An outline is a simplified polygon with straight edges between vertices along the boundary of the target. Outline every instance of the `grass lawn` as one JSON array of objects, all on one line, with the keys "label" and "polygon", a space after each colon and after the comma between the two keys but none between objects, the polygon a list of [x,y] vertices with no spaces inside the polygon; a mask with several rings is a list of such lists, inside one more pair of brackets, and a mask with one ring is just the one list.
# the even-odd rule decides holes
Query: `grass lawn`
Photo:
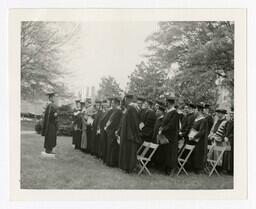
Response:
[{"label": "grass lawn", "polygon": [[202,174],[198,175],[189,172],[189,176],[181,175],[177,177],[169,177],[162,174],[157,171],[152,170],[152,176],[143,175],[139,176],[135,174],[127,174],[117,168],[110,168],[106,166],[99,160],[89,155],[73,149],[71,145],[71,137],[57,137],[56,158],[58,159],[45,160],[40,158],[40,154],[43,149],[43,137],[34,133],[25,132],[21,134],[21,188],[24,189],[233,189],[233,177],[224,175],[219,177],[215,175],[211,177]]}]

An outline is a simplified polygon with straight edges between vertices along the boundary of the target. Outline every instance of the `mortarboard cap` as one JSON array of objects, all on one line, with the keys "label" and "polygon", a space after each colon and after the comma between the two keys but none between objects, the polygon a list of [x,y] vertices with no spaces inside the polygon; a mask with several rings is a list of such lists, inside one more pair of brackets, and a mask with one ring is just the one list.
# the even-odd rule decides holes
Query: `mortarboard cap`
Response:
[{"label": "mortarboard cap", "polygon": [[131,94],[127,94],[126,93],[125,98],[133,99],[134,96]]},{"label": "mortarboard cap", "polygon": [[107,103],[108,101],[109,100],[105,99],[101,102],[103,103]]},{"label": "mortarboard cap", "polygon": [[160,100],[156,100],[156,102],[155,103],[161,106],[164,106],[166,104],[164,102]]},{"label": "mortarboard cap", "polygon": [[147,99],[147,101],[149,105],[153,105],[153,101],[149,99]]},{"label": "mortarboard cap", "polygon": [[206,109],[210,108],[211,105],[206,103],[205,105],[204,103],[204,108]]},{"label": "mortarboard cap", "polygon": [[75,101],[76,103],[80,103],[82,101],[80,99],[76,99]]},{"label": "mortarboard cap", "polygon": [[146,98],[142,96],[138,96],[137,99],[139,101],[140,101],[144,102],[146,99]]},{"label": "mortarboard cap", "polygon": [[168,102],[174,103],[175,102],[175,98],[173,97],[167,97],[166,100]]},{"label": "mortarboard cap", "polygon": [[159,109],[159,110],[164,112],[165,111],[165,107],[160,105],[158,109]]},{"label": "mortarboard cap", "polygon": [[196,108],[201,111],[204,109],[204,105],[201,103],[197,105],[196,104]]},{"label": "mortarboard cap", "polygon": [[121,99],[117,97],[113,97],[112,101],[117,102],[115,103],[120,103],[121,101]]},{"label": "mortarboard cap", "polygon": [[96,98],[95,103],[101,103],[102,101],[98,99],[97,100]]},{"label": "mortarboard cap", "polygon": [[196,105],[192,104],[194,103],[189,103],[188,106],[194,109],[196,108]]},{"label": "mortarboard cap", "polygon": [[217,109],[216,112],[219,113],[226,114],[228,112],[224,109]]},{"label": "mortarboard cap", "polygon": [[56,93],[54,92],[49,92],[45,94],[50,97],[56,95]]}]

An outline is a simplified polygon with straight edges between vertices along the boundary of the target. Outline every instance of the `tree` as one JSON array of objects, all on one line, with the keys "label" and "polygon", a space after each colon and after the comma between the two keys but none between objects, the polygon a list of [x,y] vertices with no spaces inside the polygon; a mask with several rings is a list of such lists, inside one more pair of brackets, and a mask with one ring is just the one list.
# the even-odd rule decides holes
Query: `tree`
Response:
[{"label": "tree", "polygon": [[100,88],[99,89],[97,93],[98,93],[97,97],[101,99],[105,99],[109,97],[120,97],[122,92],[122,91],[119,85],[116,81],[114,77],[110,76],[106,77],[102,77],[101,79],[101,83],[99,85]]},{"label": "tree", "polygon": [[166,87],[167,71],[161,70],[159,67],[159,63],[152,61],[154,60],[149,60],[146,64],[143,60],[140,64],[136,65],[136,68],[129,77],[128,89],[128,93],[129,92],[152,99],[154,99],[158,98],[166,93],[167,85]]},{"label": "tree", "polygon": [[158,31],[149,36],[147,40],[149,44],[148,48],[151,53],[146,57],[153,58],[161,64],[160,69],[169,69],[173,63],[178,63],[179,67],[179,70],[174,77],[170,80],[171,84],[170,84],[177,94],[185,99],[194,100],[194,102],[199,102],[203,100],[210,100],[213,104],[217,101],[216,97],[218,93],[217,88],[216,80],[221,77],[223,81],[219,84],[229,89],[231,98],[233,98],[234,80],[234,23],[225,21],[215,22],[159,22],[159,31]]},{"label": "tree", "polygon": [[[60,23],[54,22],[26,21],[21,23],[21,95],[22,99],[31,99],[35,97],[39,98],[46,92],[53,89],[58,92],[59,95],[62,96],[66,95],[66,89],[64,85],[61,80],[64,74],[63,69],[60,60],[62,51],[61,48],[62,46],[71,40],[78,29],[78,26],[71,23],[66,23],[62,22]],[[71,28],[71,31],[64,31],[62,26],[70,26],[67,28]]]}]

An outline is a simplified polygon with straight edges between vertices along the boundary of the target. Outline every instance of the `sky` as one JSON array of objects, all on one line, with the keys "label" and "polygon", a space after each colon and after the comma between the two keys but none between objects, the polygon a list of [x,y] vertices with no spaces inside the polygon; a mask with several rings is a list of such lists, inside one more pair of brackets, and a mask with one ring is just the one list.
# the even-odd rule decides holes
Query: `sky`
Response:
[{"label": "sky", "polygon": [[111,75],[116,79],[122,89],[125,89],[128,80],[128,76],[134,71],[136,64],[139,64],[143,59],[142,55],[147,52],[146,48],[147,44],[145,40],[147,37],[158,29],[157,22],[84,22],[80,24],[80,30],[75,42],[68,42],[63,48],[66,55],[63,61],[65,68],[69,73],[64,79],[65,83],[69,89],[77,95],[78,91],[89,86],[95,86],[97,90],[101,77]]}]

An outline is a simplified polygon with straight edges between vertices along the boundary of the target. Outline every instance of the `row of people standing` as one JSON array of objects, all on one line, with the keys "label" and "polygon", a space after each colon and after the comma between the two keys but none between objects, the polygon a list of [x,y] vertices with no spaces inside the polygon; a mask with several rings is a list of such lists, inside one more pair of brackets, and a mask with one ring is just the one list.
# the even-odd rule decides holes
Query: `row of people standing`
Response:
[{"label": "row of people standing", "polygon": [[[181,109],[175,106],[175,98],[166,98],[166,102],[160,101],[153,102],[142,97],[135,98],[132,94],[127,94],[122,101],[118,98],[111,98],[107,100],[101,101],[96,100],[94,107],[89,99],[84,103],[76,100],[76,108],[74,111],[74,118],[73,123],[74,127],[73,138],[73,144],[76,149],[80,149],[86,153],[89,153],[103,160],[103,162],[109,166],[118,167],[129,173],[135,171],[137,164],[137,151],[140,145],[145,141],[149,141],[155,143],[160,143],[160,145],[152,160],[155,166],[161,167],[167,175],[174,174],[177,167],[177,163],[179,144],[179,140],[184,140],[184,144],[192,144],[196,145],[188,165],[197,173],[203,170],[206,161],[207,149],[207,144],[211,141],[218,142],[229,141],[233,143],[232,135],[233,131],[229,128],[230,136],[225,125],[232,123],[224,120],[225,110],[216,110],[217,118],[214,123],[213,117],[209,113],[209,105],[201,104],[197,105],[187,104]],[[232,160],[233,152],[226,157],[230,163],[226,163],[231,170],[233,169]],[[196,130],[196,134],[192,138],[190,135],[191,129]],[[167,143],[160,142],[161,136],[167,139]]]}]

